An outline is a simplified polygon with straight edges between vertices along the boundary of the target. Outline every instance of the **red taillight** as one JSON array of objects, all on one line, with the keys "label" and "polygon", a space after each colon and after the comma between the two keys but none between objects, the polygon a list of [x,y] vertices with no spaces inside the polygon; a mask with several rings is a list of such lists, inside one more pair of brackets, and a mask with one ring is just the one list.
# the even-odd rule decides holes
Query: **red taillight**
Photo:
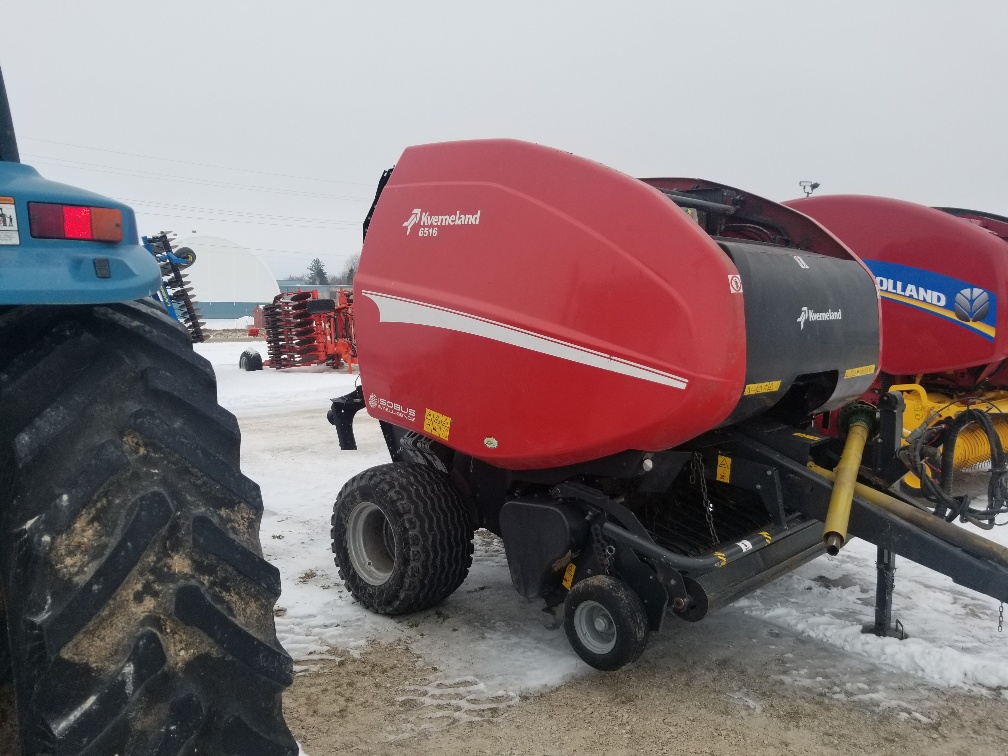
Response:
[{"label": "red taillight", "polygon": [[112,242],[122,242],[122,213],[119,209],[28,202],[30,234],[35,238],[88,240]]},{"label": "red taillight", "polygon": [[65,238],[72,239],[92,239],[91,218],[91,210],[89,207],[67,206],[63,206],[63,223]]}]

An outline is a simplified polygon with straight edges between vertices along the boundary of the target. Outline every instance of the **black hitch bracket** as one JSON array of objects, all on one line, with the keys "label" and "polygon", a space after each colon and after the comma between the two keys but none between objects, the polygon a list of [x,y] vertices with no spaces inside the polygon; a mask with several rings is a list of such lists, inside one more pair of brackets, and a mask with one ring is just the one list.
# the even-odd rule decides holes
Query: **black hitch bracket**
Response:
[{"label": "black hitch bracket", "polygon": [[356,450],[357,446],[353,430],[353,420],[356,413],[365,407],[362,389],[359,385],[351,393],[332,399],[332,405],[327,414],[327,419],[337,430],[339,445],[341,450]]}]

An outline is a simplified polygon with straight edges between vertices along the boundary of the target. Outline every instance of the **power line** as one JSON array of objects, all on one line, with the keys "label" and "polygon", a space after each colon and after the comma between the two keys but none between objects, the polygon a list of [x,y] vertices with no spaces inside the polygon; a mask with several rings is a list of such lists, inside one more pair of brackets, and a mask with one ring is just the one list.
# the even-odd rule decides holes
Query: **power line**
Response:
[{"label": "power line", "polygon": [[[243,225],[249,225],[294,228],[309,230],[323,230],[328,231],[345,230],[353,227],[349,223],[346,226],[335,228],[331,226],[310,226],[299,224],[292,224],[265,222],[242,219],[236,219],[202,216],[198,215],[186,214],[184,219],[215,222],[236,223]],[[159,217],[181,218],[178,213],[152,211],[150,210],[143,210],[144,215]]]},{"label": "power line", "polygon": [[116,169],[79,161],[66,160],[44,156],[22,155],[34,163],[95,172],[193,184],[220,188],[239,189],[291,196],[316,197],[357,202],[370,202],[372,198],[357,196],[335,195],[331,194],[274,188],[225,182],[209,179],[199,179],[147,171],[139,171],[128,169]]},{"label": "power line", "polygon": [[[180,219],[179,212],[156,212],[145,207],[201,213],[209,215],[187,215],[186,220],[239,223],[246,225],[276,226],[328,231],[349,229],[360,225],[360,221],[349,221],[255,213],[243,211],[183,205],[117,197],[119,201],[132,205],[146,206],[139,211],[145,215]],[[295,196],[306,196],[364,202],[370,202],[371,198],[352,197],[294,190],[288,190],[158,173],[151,171],[141,171],[103,166],[81,161],[68,160],[46,156],[28,156],[33,162],[110,174],[133,176],[224,188],[242,189]],[[246,247],[253,251],[270,255],[304,258],[324,256],[344,261],[357,253],[330,255],[316,251],[310,251],[255,247]],[[50,143],[136,157],[150,157],[57,142]],[[206,164],[162,159],[167,161],[230,170],[244,170]],[[297,179],[302,177],[256,171],[243,172]],[[227,248],[225,244],[204,243],[199,246]],[[366,185],[332,181],[336,183],[359,186]],[[293,223],[278,223],[270,221],[293,221]],[[235,216],[234,218],[216,217],[222,215]],[[35,139],[41,142],[51,142],[46,140]]]},{"label": "power line", "polygon": [[[287,250],[271,248],[249,247],[244,248],[257,252],[261,252],[273,254],[280,254],[317,257],[330,256],[325,253],[302,251]],[[215,244],[211,242],[203,242],[199,244],[199,248],[210,248],[231,249],[232,245],[227,245]],[[336,256],[344,260],[356,256],[359,252],[355,252]],[[178,238],[185,238],[185,234],[178,234]],[[244,246],[235,244],[235,246]]]},{"label": "power line", "polygon": [[30,141],[89,150],[125,156],[141,158],[166,162],[240,172],[252,174],[293,179],[367,187],[372,185],[360,182],[349,182],[336,180],[270,172],[189,161],[161,157],[68,143],[31,137],[19,137],[19,140]]},{"label": "power line", "polygon": [[[303,217],[276,215],[260,213],[164,203],[126,198],[116,196],[117,200],[133,206],[147,206],[169,210],[206,213],[214,215],[221,215],[240,216],[236,221],[226,218],[198,218],[202,220],[219,220],[229,222],[247,222],[252,223],[258,220],[258,225],[290,225],[294,227],[303,227],[300,223],[322,224],[342,228],[350,228],[361,225],[361,221],[337,220]],[[292,224],[278,224],[262,223],[263,219],[296,222]],[[144,210],[148,214],[159,214],[152,211]],[[243,218],[250,218],[255,220],[244,221]]]}]

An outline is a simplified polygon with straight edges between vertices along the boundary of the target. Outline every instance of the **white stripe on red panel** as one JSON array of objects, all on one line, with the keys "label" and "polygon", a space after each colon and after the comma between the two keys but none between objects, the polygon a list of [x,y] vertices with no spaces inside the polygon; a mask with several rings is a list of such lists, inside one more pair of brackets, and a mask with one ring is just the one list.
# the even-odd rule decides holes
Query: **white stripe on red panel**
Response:
[{"label": "white stripe on red panel", "polygon": [[362,290],[363,295],[373,300],[379,308],[380,321],[435,327],[480,337],[607,371],[679,389],[685,389],[689,380],[680,377],[567,342],[474,315],[392,295]]}]

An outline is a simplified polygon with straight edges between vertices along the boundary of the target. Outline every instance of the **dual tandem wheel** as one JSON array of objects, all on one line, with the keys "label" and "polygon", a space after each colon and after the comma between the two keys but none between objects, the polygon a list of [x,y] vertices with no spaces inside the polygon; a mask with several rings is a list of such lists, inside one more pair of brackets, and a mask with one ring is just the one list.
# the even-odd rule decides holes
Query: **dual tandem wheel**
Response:
[{"label": "dual tandem wheel", "polygon": [[[434,608],[462,584],[472,563],[474,529],[466,506],[446,473],[425,466],[394,463],[371,468],[350,479],[338,495],[332,518],[332,547],[341,578],[352,595],[369,610],[385,615],[397,615]],[[596,575],[573,583],[564,603],[564,629],[575,652],[589,665],[604,671],[613,671],[637,659],[646,647],[649,627],[642,601],[622,579],[608,575]]]}]

